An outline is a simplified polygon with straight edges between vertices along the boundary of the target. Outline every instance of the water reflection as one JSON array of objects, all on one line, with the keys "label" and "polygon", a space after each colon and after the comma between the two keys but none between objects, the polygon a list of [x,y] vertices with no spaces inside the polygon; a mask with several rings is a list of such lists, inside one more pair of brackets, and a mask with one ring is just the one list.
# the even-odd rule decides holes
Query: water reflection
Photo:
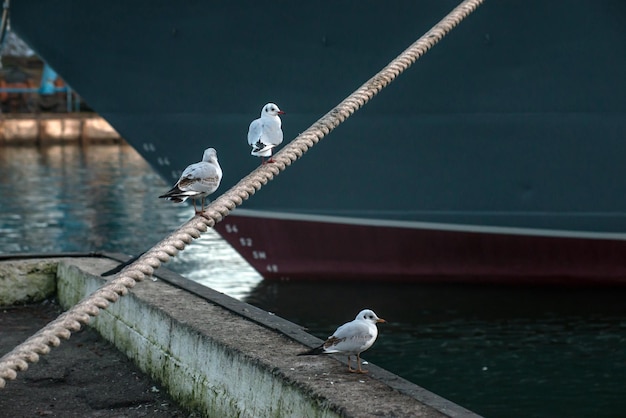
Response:
[{"label": "water reflection", "polygon": [[[122,145],[93,145],[86,147],[70,145],[53,145],[42,147],[0,147],[0,176],[3,180],[0,190],[0,253],[34,252],[103,251],[121,252],[134,255],[145,251],[192,216],[194,211],[186,205],[178,205],[155,198],[169,187],[130,146]],[[262,278],[215,233],[211,229],[166,266],[173,270],[234,297],[244,298]]]}]

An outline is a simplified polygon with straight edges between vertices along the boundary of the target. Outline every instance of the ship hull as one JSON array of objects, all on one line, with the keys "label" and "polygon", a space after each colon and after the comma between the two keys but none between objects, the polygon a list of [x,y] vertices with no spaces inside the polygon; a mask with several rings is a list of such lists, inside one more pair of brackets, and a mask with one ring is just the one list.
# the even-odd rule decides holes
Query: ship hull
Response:
[{"label": "ship hull", "polygon": [[362,219],[328,218],[257,213],[243,210],[229,217],[215,227],[221,235],[260,272],[270,280],[357,280],[361,282],[378,281],[503,284],[533,285],[540,284],[576,285],[597,283],[626,285],[626,237],[621,234],[582,234],[569,231],[556,231],[400,222],[374,222]]},{"label": "ship hull", "polygon": [[[308,278],[353,277],[477,281],[502,277],[593,277],[612,282],[623,273],[622,259],[626,257],[620,235],[626,233],[626,77],[626,9],[623,2],[607,0],[568,1],[514,0],[486,2],[397,80],[242,206],[263,216],[233,218],[258,249],[271,249],[271,262],[257,260],[249,248],[234,247],[267,278]],[[90,2],[23,0],[11,3],[12,28],[171,183],[210,146],[216,148],[224,173],[220,191],[226,191],[261,162],[249,153],[246,130],[263,105],[272,100],[288,113],[282,118],[285,141],[295,137],[383,67],[457,5],[457,1],[325,2],[194,2],[182,5],[163,0]],[[238,240],[218,224],[218,231],[234,245]],[[391,223],[432,225],[427,228],[387,226]],[[514,233],[487,233],[495,229]]]}]

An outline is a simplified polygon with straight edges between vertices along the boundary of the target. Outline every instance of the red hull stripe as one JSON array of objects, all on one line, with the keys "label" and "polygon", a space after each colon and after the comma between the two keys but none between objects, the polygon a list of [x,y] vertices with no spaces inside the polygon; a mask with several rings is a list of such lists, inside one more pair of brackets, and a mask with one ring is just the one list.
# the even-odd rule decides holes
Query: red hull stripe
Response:
[{"label": "red hull stripe", "polygon": [[558,283],[626,283],[626,241],[615,239],[601,239],[442,230],[360,225],[245,216],[232,216],[216,226],[217,231],[255,268],[267,279],[331,279],[392,280],[425,282]]}]

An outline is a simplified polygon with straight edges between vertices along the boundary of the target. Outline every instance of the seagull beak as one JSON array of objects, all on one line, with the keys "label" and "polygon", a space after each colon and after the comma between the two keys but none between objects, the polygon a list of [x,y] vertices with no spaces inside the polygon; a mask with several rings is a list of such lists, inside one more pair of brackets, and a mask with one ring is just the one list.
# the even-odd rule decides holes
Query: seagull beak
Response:
[{"label": "seagull beak", "polygon": [[376,321],[376,323],[386,323],[387,321],[381,318],[378,318]]},{"label": "seagull beak", "polygon": [[285,114],[287,113],[281,110],[277,112],[279,115]]}]

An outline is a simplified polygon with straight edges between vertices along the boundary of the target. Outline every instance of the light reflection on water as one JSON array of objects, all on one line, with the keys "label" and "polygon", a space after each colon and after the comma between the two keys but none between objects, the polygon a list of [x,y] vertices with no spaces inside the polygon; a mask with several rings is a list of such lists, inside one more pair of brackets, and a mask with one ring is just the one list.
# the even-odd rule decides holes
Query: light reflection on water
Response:
[{"label": "light reflection on water", "polygon": [[[374,284],[264,282],[217,234],[210,230],[165,266],[185,276],[308,327],[310,332],[322,338],[331,334],[338,325],[352,318],[361,308],[370,307],[390,322],[380,326],[380,338],[365,356],[368,360],[481,414],[490,417],[622,416],[626,406],[623,390],[626,385],[626,294],[623,290],[492,288]],[[149,248],[192,216],[192,208],[156,198],[170,186],[151,170],[132,148],[119,145],[92,145],[85,148],[76,146],[22,147],[0,147],[0,253],[34,252],[107,251],[137,254]]]},{"label": "light reflection on water", "polygon": [[[125,145],[92,145],[87,147],[54,145],[45,147],[0,147],[0,176],[2,180],[0,206],[0,253],[109,251],[136,255],[146,250],[186,221],[194,214],[192,208],[156,198],[171,186],[165,183],[132,148]],[[225,242],[212,229],[199,238],[165,266],[176,272],[242,300],[262,278]]]}]

